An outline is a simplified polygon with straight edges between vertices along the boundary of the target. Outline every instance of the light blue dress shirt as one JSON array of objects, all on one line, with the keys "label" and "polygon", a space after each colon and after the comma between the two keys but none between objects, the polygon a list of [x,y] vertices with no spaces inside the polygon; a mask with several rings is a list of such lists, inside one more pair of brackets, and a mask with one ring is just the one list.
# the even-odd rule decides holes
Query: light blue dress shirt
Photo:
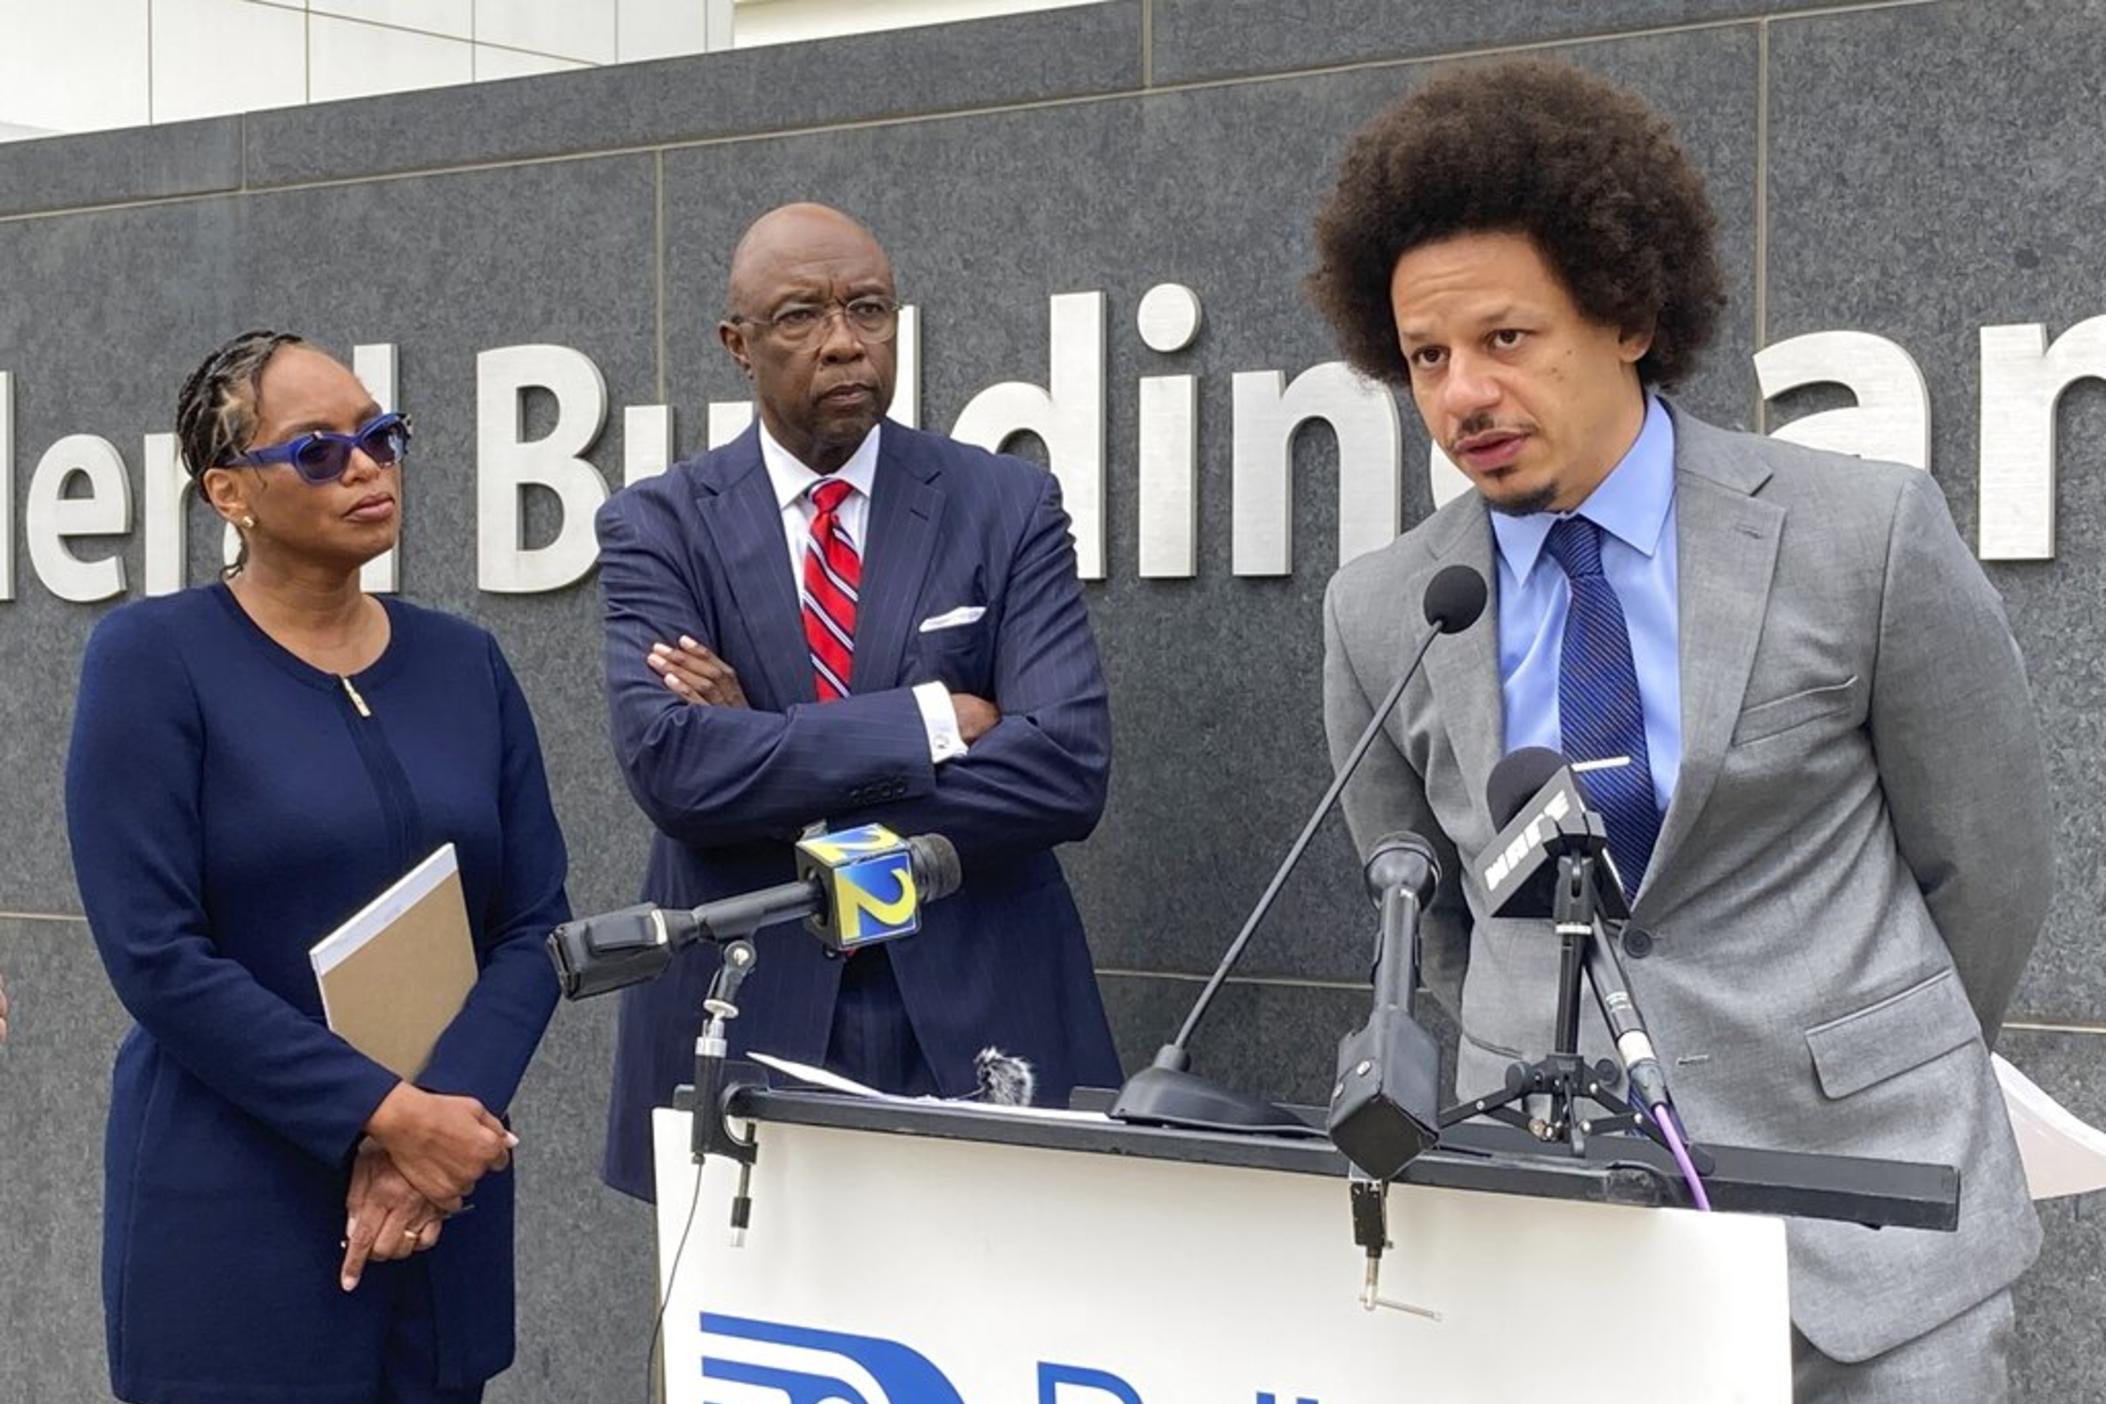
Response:
[{"label": "light blue dress shirt", "polygon": [[[1657,803],[1664,814],[1676,784],[1682,752],[1679,676],[1673,422],[1659,398],[1648,395],[1645,421],[1631,449],[1575,513],[1602,528],[1602,569],[1618,596],[1626,619],[1641,696],[1648,752]],[[1562,750],[1558,696],[1559,664],[1570,591],[1565,573],[1542,548],[1559,514],[1539,513],[1521,517],[1493,513],[1492,524],[1498,551],[1498,643],[1506,751],[1537,745]]]}]

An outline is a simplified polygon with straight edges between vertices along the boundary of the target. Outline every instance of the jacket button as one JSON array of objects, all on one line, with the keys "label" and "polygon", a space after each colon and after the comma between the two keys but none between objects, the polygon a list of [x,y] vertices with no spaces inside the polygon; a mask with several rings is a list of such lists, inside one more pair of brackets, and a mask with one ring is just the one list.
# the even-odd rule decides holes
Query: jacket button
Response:
[{"label": "jacket button", "polygon": [[1642,927],[1627,926],[1622,935],[1622,944],[1625,955],[1634,960],[1641,960],[1646,958],[1652,953],[1655,943],[1653,935]]}]

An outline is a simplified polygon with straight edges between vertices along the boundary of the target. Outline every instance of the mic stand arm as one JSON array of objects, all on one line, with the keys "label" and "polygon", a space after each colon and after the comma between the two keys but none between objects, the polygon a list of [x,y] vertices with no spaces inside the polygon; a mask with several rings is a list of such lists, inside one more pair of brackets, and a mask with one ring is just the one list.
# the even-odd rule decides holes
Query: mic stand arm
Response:
[{"label": "mic stand arm", "polygon": [[1393,685],[1375,709],[1355,743],[1187,1015],[1175,1039],[1158,1050],[1151,1064],[1127,1079],[1108,1114],[1115,1120],[1132,1123],[1297,1135],[1314,1134],[1297,1116],[1262,1099],[1215,1085],[1191,1073],[1189,1047],[1198,1026],[1309,845],[1395,709],[1431,645],[1445,630],[1437,626],[1428,632]]}]

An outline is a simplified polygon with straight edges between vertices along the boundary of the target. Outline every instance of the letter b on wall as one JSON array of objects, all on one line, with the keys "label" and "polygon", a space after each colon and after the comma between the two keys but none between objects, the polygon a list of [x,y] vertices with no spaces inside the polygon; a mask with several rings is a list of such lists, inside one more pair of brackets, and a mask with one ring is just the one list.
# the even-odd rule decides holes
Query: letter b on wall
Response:
[{"label": "letter b on wall", "polygon": [[[605,481],[585,456],[601,433],[609,404],[604,379],[595,363],[581,352],[555,345],[522,345],[488,350],[478,357],[477,535],[479,588],[491,592],[528,593],[558,589],[584,577],[597,558],[592,517],[608,495]],[[562,513],[554,539],[531,549],[524,544],[523,494],[528,486],[540,486],[556,494]],[[542,388],[556,400],[556,424],[545,437],[523,442],[525,391]]]}]

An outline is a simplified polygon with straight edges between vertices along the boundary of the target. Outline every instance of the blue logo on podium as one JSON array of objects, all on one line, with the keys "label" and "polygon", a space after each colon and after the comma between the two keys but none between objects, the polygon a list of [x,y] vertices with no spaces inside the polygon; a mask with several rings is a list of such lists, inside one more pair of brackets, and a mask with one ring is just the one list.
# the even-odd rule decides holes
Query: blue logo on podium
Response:
[{"label": "blue logo on podium", "polygon": [[[891,1340],[705,1312],[699,1318],[706,1340],[700,1368],[703,1378],[732,1388],[702,1391],[705,1404],[748,1404],[758,1389],[788,1404],[965,1404],[956,1386],[926,1357],[903,1344]],[[1137,1390],[1119,1375],[1091,1367],[1042,1361],[1037,1363],[1037,1404],[1145,1404]],[[1255,1404],[1279,1404],[1287,1397],[1260,1390]],[[1295,1404],[1319,1404],[1314,1398],[1295,1396]]]},{"label": "blue logo on podium", "polygon": [[[792,1349],[812,1358],[803,1366],[761,1363],[704,1349],[702,1377],[779,1393],[788,1404],[964,1404],[956,1389],[927,1358],[898,1342],[704,1312],[700,1324],[705,1335]],[[855,1374],[868,1377],[879,1392],[874,1397],[842,1376],[843,1364],[828,1365],[827,1358],[856,1367]],[[723,1403],[705,1388],[705,1401]]]}]

